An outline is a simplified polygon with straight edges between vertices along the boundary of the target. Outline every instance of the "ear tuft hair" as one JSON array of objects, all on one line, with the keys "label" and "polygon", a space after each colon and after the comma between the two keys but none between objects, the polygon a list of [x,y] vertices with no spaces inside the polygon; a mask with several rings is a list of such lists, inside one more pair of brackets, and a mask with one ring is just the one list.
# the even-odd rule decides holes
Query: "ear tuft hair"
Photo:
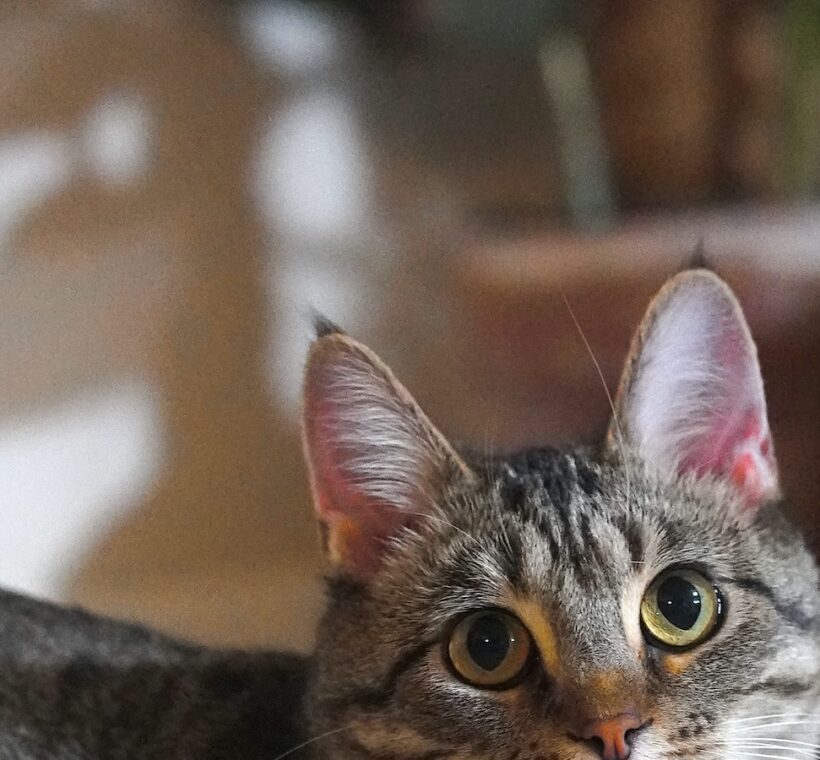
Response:
[{"label": "ear tuft hair", "polygon": [[687,258],[681,271],[694,270],[701,269],[711,271],[715,271],[705,252],[705,241],[702,236],[698,241],[692,254]]},{"label": "ear tuft hair", "polygon": [[312,322],[316,339],[320,339],[332,335],[342,335],[346,334],[342,329],[329,319],[320,313],[314,311],[312,314]]}]

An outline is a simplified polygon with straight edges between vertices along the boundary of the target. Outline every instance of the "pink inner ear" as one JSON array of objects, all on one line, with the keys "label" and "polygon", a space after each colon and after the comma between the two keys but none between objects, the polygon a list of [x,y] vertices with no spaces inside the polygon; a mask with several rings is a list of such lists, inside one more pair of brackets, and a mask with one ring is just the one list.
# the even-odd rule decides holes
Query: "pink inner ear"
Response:
[{"label": "pink inner ear", "polygon": [[345,405],[346,399],[341,401],[315,392],[315,386],[305,388],[305,431],[312,467],[314,507],[324,527],[325,542],[332,557],[347,572],[362,578],[369,577],[378,568],[388,541],[412,521],[415,516],[380,494],[390,492],[391,479],[398,483],[402,475],[388,446],[377,447],[366,415],[353,413]]},{"label": "pink inner ear", "polygon": [[354,505],[349,501],[335,501],[328,491],[321,490],[316,494],[316,509],[326,526],[325,537],[332,555],[351,573],[362,578],[370,577],[378,568],[388,540],[410,521],[409,516],[391,505],[372,499],[365,499]]},{"label": "pink inner ear", "polygon": [[358,488],[338,462],[334,462],[332,455],[328,458],[323,456],[314,473],[314,504],[317,514],[324,525],[327,547],[335,561],[339,562],[347,571],[362,578],[369,577],[378,567],[388,540],[411,522],[412,516],[392,505],[370,495]]},{"label": "pink inner ear", "polygon": [[709,476],[734,487],[750,509],[778,496],[777,471],[767,418],[765,397],[756,348],[738,303],[728,286],[712,273],[700,270],[681,273],[667,283],[653,302],[645,318],[619,394],[625,437],[649,466],[665,476],[685,475]]},{"label": "pink inner ear", "polygon": [[717,428],[699,442],[680,463],[680,473],[694,472],[700,475],[708,473],[727,477],[741,492],[747,505],[755,506],[776,490],[775,464],[773,460],[771,438],[765,423],[756,410],[747,410],[736,423]]},{"label": "pink inner ear", "polygon": [[755,356],[749,354],[749,348],[742,333],[735,329],[728,329],[714,347],[712,360],[720,370],[722,381],[711,389],[717,395],[706,404],[712,408],[707,413],[708,423],[690,443],[681,459],[679,469],[681,473],[713,474],[726,477],[743,495],[747,506],[755,506],[777,491],[776,467],[763,397],[759,387],[759,371]]}]

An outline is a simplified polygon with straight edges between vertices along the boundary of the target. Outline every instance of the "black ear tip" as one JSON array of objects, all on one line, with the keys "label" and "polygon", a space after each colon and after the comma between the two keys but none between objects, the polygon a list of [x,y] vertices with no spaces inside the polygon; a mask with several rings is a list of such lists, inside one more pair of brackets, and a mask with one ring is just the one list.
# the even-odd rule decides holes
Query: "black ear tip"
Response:
[{"label": "black ear tip", "polygon": [[715,271],[705,252],[705,242],[702,236],[698,242],[692,254],[685,261],[682,271],[698,269],[705,269],[711,271]]},{"label": "black ear tip", "polygon": [[312,313],[312,321],[316,339],[319,339],[331,335],[345,335],[344,331],[330,320],[318,312]]}]

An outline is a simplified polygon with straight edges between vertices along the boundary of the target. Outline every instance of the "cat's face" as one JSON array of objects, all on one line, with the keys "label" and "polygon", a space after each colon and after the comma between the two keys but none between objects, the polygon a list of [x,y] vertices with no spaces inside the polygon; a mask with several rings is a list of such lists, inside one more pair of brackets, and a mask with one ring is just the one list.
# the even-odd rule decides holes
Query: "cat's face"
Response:
[{"label": "cat's face", "polygon": [[315,734],[331,733],[315,744],[318,757],[408,760],[658,760],[669,758],[814,758],[820,731],[817,571],[801,542],[776,512],[777,479],[754,348],[731,293],[713,275],[692,271],[676,278],[656,300],[638,337],[620,394],[609,444],[597,455],[537,450],[490,462],[468,463],[456,454],[385,367],[367,349],[336,332],[316,341],[306,381],[306,438],[316,503],[335,570],[330,585],[330,605],[321,627],[312,708]]}]

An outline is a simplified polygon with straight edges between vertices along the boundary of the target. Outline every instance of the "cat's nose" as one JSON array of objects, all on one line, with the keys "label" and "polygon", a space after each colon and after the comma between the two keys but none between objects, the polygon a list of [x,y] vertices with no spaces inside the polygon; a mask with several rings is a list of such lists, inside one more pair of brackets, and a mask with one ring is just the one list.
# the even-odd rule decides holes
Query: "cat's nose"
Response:
[{"label": "cat's nose", "polygon": [[630,755],[632,741],[636,732],[646,725],[636,712],[628,711],[609,718],[588,721],[583,727],[577,738],[588,741],[596,750],[603,760],[627,760]]}]

